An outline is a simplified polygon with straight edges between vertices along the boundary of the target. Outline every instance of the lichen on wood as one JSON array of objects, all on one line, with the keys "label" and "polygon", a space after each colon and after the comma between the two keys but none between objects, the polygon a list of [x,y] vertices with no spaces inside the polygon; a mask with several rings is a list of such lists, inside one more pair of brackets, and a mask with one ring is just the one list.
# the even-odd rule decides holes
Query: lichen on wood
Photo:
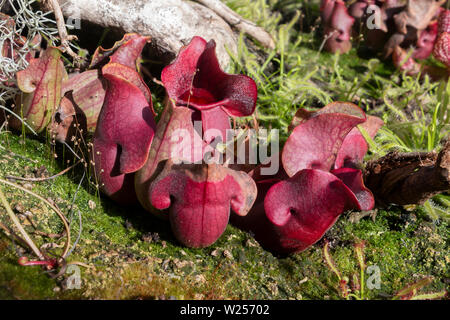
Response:
[{"label": "lichen on wood", "polygon": [[200,36],[208,40],[214,39],[217,44],[217,55],[222,67],[227,66],[230,60],[226,47],[235,54],[237,50],[237,40],[235,34],[227,23],[213,11],[197,3],[178,0],[97,0],[58,0],[64,15],[70,18],[85,20],[106,27],[111,27],[126,32],[133,32],[152,37],[152,47],[162,59],[168,62],[174,58],[179,49],[188,43],[193,36]]}]

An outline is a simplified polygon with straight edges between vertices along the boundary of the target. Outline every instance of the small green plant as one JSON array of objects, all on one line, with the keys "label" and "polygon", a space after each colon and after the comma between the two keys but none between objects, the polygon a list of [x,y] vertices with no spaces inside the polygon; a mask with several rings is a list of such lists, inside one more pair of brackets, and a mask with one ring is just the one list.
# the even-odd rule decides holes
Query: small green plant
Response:
[{"label": "small green plant", "polygon": [[352,298],[358,300],[362,300],[366,299],[364,291],[364,286],[365,282],[364,275],[366,267],[364,256],[364,242],[359,242],[354,245],[354,249],[357,259],[360,270],[360,275],[359,279],[355,272],[352,278],[352,284],[349,288],[349,278],[342,275],[329,252],[329,242],[325,240],[325,244],[323,248],[323,253],[326,264],[330,269],[337,277],[339,281],[339,290],[342,297],[348,300]]},{"label": "small green plant", "polygon": [[428,285],[431,284],[433,280],[432,277],[426,277],[422,279],[407,286],[396,293],[392,300],[425,300],[438,299],[446,297],[447,293],[448,292],[444,291],[433,293],[423,293],[419,294],[419,290]]},{"label": "small green plant", "polygon": [[[326,240],[323,249],[323,255],[326,264],[329,268],[337,277],[339,282],[338,289],[342,297],[348,300],[352,299],[361,300],[366,300],[368,297],[365,291],[365,273],[367,269],[364,253],[365,244],[363,241],[359,241],[354,244],[354,250],[360,271],[360,276],[354,273],[350,282],[348,276],[343,276],[336,265],[329,251],[329,244]],[[423,293],[419,294],[419,290],[432,283],[433,279],[432,277],[426,277],[407,286],[400,290],[391,297],[392,300],[415,300],[438,299],[443,298],[448,294],[445,290],[440,292],[430,293]],[[349,287],[349,281],[351,285]]]}]

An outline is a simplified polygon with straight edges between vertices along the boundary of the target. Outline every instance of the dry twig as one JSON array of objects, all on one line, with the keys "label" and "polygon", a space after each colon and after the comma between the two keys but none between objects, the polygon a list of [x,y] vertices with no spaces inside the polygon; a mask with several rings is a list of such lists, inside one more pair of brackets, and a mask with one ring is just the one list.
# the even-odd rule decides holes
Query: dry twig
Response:
[{"label": "dry twig", "polygon": [[60,176],[64,174],[81,162],[79,161],[77,162],[71,166],[54,175],[49,177],[37,178],[29,178],[14,176],[5,176],[6,179],[11,180],[16,180],[34,182],[39,182],[51,180]]},{"label": "dry twig", "polygon": [[[18,189],[29,194],[34,197],[42,201],[48,205],[52,210],[56,212],[56,213],[62,221],[65,229],[67,239],[62,256],[62,259],[66,257],[69,250],[70,244],[70,228],[65,217],[57,207],[46,199],[31,191],[19,185],[13,183],[4,179],[0,179],[0,183],[2,183]],[[35,252],[39,258],[43,257],[39,250],[34,246],[37,251]],[[14,216],[18,223],[18,221],[11,209],[11,212],[8,211],[14,222]],[[29,238],[28,233],[27,235],[25,231],[26,236],[21,232],[25,239]],[[1,199],[2,194],[1,192],[0,197]],[[5,206],[8,203],[6,202]],[[22,227],[23,232],[24,231]]]},{"label": "dry twig", "polygon": [[232,26],[254,38],[256,40],[260,42],[263,46],[271,49],[275,49],[275,43],[271,35],[262,28],[254,24],[254,23],[243,18],[219,0],[195,0],[198,2],[207,7],[213,11],[221,17]]},{"label": "dry twig", "polygon": [[77,37],[74,35],[68,35],[63,14],[60,6],[57,0],[47,0],[47,2],[54,14],[61,42],[61,44],[64,49],[64,51],[68,53],[74,60],[76,64],[80,64],[82,58],[71,49],[69,42],[73,40],[77,40]]},{"label": "dry twig", "polygon": [[32,250],[40,260],[45,260],[45,257],[34,243],[28,234],[22,226],[16,215],[13,212],[6,198],[3,193],[2,189],[0,187],[0,199],[7,212],[9,216],[27,244]]}]

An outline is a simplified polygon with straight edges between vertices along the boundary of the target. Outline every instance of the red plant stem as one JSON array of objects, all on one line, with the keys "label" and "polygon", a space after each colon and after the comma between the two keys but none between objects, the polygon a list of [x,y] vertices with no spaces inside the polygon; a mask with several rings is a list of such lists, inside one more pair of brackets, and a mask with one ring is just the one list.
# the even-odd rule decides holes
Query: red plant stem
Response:
[{"label": "red plant stem", "polygon": [[24,257],[22,257],[18,259],[18,263],[22,266],[33,266],[40,265],[45,266],[49,269],[54,269],[55,265],[56,267],[57,261],[54,259],[45,260],[35,261],[29,261],[28,258]]}]

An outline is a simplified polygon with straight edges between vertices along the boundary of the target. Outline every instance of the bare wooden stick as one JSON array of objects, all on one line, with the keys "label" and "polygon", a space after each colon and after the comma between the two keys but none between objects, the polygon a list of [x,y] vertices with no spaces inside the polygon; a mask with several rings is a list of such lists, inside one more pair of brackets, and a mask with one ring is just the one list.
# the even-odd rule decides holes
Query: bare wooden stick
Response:
[{"label": "bare wooden stick", "polygon": [[[69,250],[70,246],[70,228],[65,217],[57,207],[49,201],[41,196],[23,187],[6,180],[0,178],[0,183],[2,183],[18,189],[23,191],[40,200],[47,204],[59,217],[62,221],[66,232],[67,239],[62,257],[63,258],[65,258]],[[43,260],[39,255],[38,255],[41,260]],[[12,213],[12,209],[11,212],[8,212],[9,214]],[[2,198],[1,200],[4,202]],[[25,235],[24,238],[26,239]]]},{"label": "bare wooden stick", "polygon": [[34,243],[28,234],[22,226],[16,215],[13,212],[8,202],[5,197],[1,188],[0,189],[0,199],[7,212],[14,224],[21,234],[23,238],[27,244],[32,250],[40,260],[45,260],[44,256]]},{"label": "bare wooden stick", "polygon": [[96,269],[96,267],[79,261],[72,261],[66,264],[69,265],[76,265],[84,267],[90,269]]},{"label": "bare wooden stick", "polygon": [[390,204],[389,203],[402,205],[411,204],[421,204],[433,196],[446,191],[450,189],[450,141],[447,141],[440,153],[432,152],[396,153],[391,153],[377,160],[369,162],[366,167],[364,180],[366,185],[373,193],[379,203],[384,204]]},{"label": "bare wooden stick", "polygon": [[152,75],[150,71],[145,66],[141,65],[140,67],[143,73],[149,77],[153,82],[163,87],[164,87],[164,84]]},{"label": "bare wooden stick", "polygon": [[275,49],[275,43],[271,35],[262,28],[258,26],[252,22],[247,20],[243,18],[238,14],[232,10],[225,4],[218,0],[195,0],[198,2],[207,7],[213,11],[221,17],[232,26],[254,38],[256,40],[260,42],[263,46],[271,49]]}]

